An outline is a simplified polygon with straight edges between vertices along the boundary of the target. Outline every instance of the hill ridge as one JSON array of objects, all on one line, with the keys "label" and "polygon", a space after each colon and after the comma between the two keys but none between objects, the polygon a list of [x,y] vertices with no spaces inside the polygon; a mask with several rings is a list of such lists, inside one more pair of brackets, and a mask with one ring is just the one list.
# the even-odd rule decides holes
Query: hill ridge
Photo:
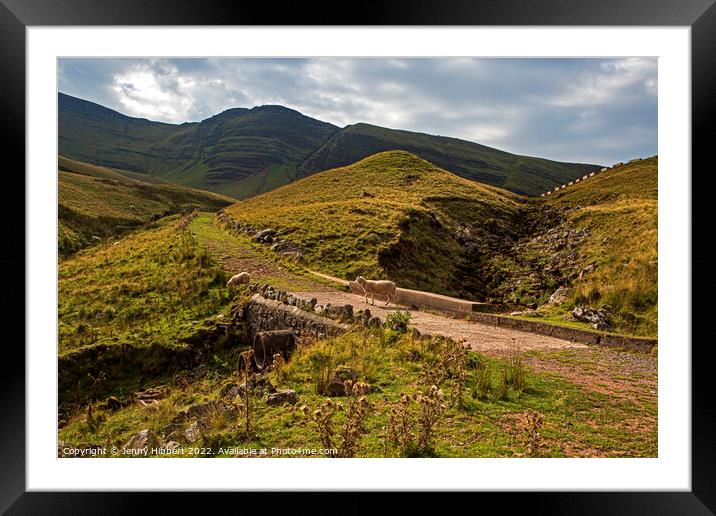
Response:
[{"label": "hill ridge", "polygon": [[576,163],[565,163],[515,154],[454,137],[433,135],[400,129],[391,129],[361,122],[342,128],[308,116],[285,106],[269,104],[247,108],[230,108],[198,122],[172,124],[128,116],[95,103],[59,92],[59,152],[71,158],[106,167],[153,175],[178,184],[219,192],[238,198],[247,198],[320,171],[347,165],[377,152],[400,149],[414,153],[436,165],[468,179],[501,187],[517,193],[536,196],[553,186],[583,175],[595,166]]}]

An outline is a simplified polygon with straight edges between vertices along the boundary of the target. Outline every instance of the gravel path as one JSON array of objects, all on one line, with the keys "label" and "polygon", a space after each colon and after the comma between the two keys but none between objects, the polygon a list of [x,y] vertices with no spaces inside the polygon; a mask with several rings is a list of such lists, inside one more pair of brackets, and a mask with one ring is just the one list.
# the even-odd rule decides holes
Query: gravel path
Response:
[{"label": "gravel path", "polygon": [[421,333],[448,336],[460,341],[465,341],[474,350],[483,352],[493,350],[508,350],[514,347],[523,351],[535,349],[550,349],[555,350],[569,348],[584,348],[588,346],[551,337],[538,335],[464,320],[440,316],[403,307],[385,306],[379,301],[374,306],[366,305],[363,297],[351,293],[335,291],[302,292],[300,297],[307,298],[315,297],[319,304],[350,304],[354,306],[354,310],[369,308],[372,314],[377,316],[384,320],[389,313],[396,310],[409,311],[411,315],[411,325],[418,329]]}]

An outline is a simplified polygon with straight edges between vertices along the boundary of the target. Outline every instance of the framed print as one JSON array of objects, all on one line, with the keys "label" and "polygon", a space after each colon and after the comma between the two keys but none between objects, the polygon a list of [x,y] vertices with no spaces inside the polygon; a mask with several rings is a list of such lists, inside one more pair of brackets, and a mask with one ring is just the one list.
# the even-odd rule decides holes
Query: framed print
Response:
[{"label": "framed print", "polygon": [[[530,491],[521,499],[544,512],[573,512],[587,505],[600,513],[659,510],[707,515],[713,508],[713,446],[706,421],[713,412],[703,347],[692,346],[692,234],[705,218],[692,216],[692,164],[705,159],[716,73],[711,58],[716,11],[710,2],[559,5],[429,5],[404,9],[392,1],[345,24],[328,18],[323,25],[296,25],[289,10],[265,26],[265,15],[217,5],[196,19],[184,2],[115,3],[110,11],[88,3],[2,2],[4,48],[3,114],[11,130],[3,151],[25,175],[7,173],[25,193],[24,224],[7,224],[18,262],[7,261],[7,271],[25,270],[24,355],[15,344],[6,381],[2,508],[16,514],[108,505],[120,513],[130,507],[125,491]],[[7,296],[8,310],[20,304]]]}]

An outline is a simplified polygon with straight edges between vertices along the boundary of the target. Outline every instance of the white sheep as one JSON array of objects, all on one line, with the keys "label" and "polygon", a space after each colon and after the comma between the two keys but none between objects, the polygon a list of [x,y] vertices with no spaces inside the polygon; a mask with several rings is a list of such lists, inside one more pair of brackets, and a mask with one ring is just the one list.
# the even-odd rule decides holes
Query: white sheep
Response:
[{"label": "white sheep", "polygon": [[245,272],[240,273],[235,275],[230,278],[226,285],[228,289],[229,286],[244,284],[248,285],[250,281],[250,277],[249,273]]},{"label": "white sheep", "polygon": [[371,304],[374,305],[374,295],[376,294],[386,296],[387,299],[385,305],[389,304],[391,300],[396,304],[396,286],[393,282],[384,280],[368,280],[359,275],[354,281],[363,288],[366,304],[368,301],[368,295],[371,295]]}]

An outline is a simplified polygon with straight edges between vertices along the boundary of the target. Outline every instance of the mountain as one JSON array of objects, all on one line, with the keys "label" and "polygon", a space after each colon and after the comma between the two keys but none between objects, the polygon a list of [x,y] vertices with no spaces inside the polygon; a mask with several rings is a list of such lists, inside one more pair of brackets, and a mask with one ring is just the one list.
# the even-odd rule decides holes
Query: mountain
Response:
[{"label": "mountain", "polygon": [[295,177],[297,167],[339,128],[305,116],[293,110],[279,106],[262,106],[251,109],[231,109],[198,123],[166,124],[126,116],[98,105],[59,93],[59,154],[102,166],[153,175],[174,183],[219,192],[239,198],[244,198],[292,181]]},{"label": "mountain", "polygon": [[520,194],[537,195],[595,169],[596,165],[565,163],[511,154],[469,141],[361,124],[352,125],[342,129],[281,106],[264,106],[230,109],[198,123],[170,124],[130,117],[96,104],[59,93],[59,153],[71,158],[115,169],[153,175],[174,183],[218,192],[242,199],[264,192],[319,171],[348,165],[375,153],[391,150],[406,150],[442,168],[466,178],[501,187]]},{"label": "mountain", "polygon": [[562,184],[597,168],[595,165],[559,162],[512,154],[472,142],[459,139],[391,129],[361,123],[346,127],[337,133],[308,159],[301,167],[301,172],[306,175],[319,171],[348,165],[372,154],[389,150],[406,150],[444,169],[466,178],[500,187],[520,194],[537,195],[557,184]]},{"label": "mountain", "polygon": [[234,203],[235,199],[211,192],[202,191],[168,183],[158,182],[149,175],[150,182],[143,181],[131,172],[126,175],[119,171],[73,160],[60,156],[58,162],[58,251],[61,256],[66,256],[84,247],[110,237],[114,238],[128,231],[164,216],[197,208],[206,211],[214,211]]}]

